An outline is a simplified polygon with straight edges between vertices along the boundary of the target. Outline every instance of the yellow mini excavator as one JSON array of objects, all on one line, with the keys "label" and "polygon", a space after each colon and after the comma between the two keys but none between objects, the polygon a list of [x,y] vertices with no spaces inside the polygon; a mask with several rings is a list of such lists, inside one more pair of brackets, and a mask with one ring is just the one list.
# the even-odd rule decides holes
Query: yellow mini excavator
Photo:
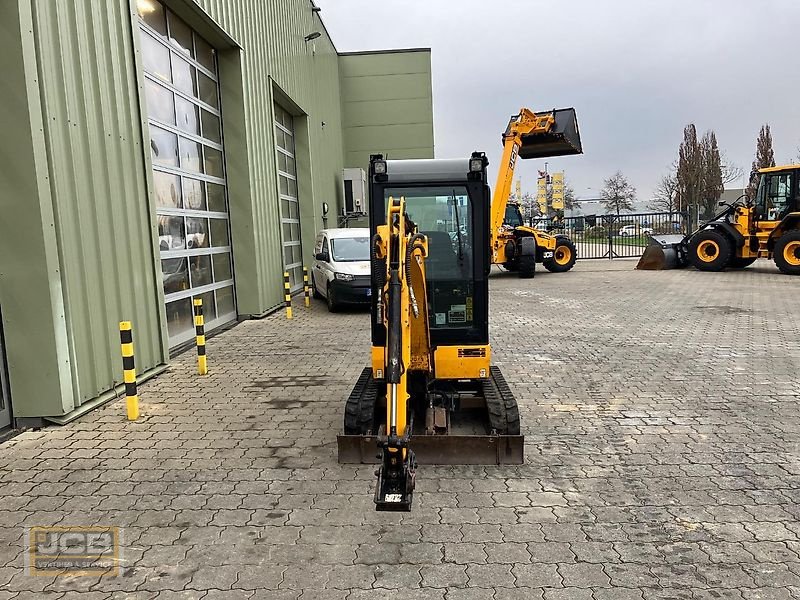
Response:
[{"label": "yellow mini excavator", "polygon": [[480,152],[460,160],[385,160],[379,155],[372,156],[369,169],[371,246],[371,305],[372,363],[362,374],[345,404],[344,435],[338,436],[339,462],[373,462],[377,445],[380,452],[375,502],[377,510],[411,510],[417,460],[429,464],[521,464],[524,454],[517,403],[498,368],[490,366],[488,319],[489,229],[489,188],[486,181],[487,158]]},{"label": "yellow mini excavator", "polygon": [[[489,163],[484,153],[476,152],[466,159],[386,160],[380,155],[371,155],[369,171],[369,207],[371,238],[371,365],[363,371],[345,404],[344,433],[337,437],[339,463],[379,463],[374,501],[378,511],[407,511],[411,509],[417,461],[421,464],[522,464],[524,442],[517,403],[499,368],[490,365],[488,277],[493,254],[492,211],[486,168]],[[532,145],[553,144],[552,136],[543,131],[522,141],[526,151],[533,152]]]},{"label": "yellow mini excavator", "polygon": [[755,199],[745,202],[721,203],[722,211],[686,237],[670,235],[653,236],[651,244],[646,249],[636,268],[646,270],[656,270],[685,267],[690,264],[701,271],[717,271],[746,268],[759,258],[771,259],[783,273],[800,276],[800,164],[765,168],[758,171],[759,182]]},{"label": "yellow mini excavator", "polygon": [[503,265],[506,269],[518,272],[520,277],[529,278],[534,276],[537,261],[551,272],[567,272],[574,266],[577,255],[575,244],[565,235],[551,235],[525,225],[518,203],[508,203],[517,159],[540,158],[579,154],[583,152],[574,108],[535,112],[523,107],[518,114],[512,116],[502,137],[503,153],[492,200],[491,235],[492,263]]}]

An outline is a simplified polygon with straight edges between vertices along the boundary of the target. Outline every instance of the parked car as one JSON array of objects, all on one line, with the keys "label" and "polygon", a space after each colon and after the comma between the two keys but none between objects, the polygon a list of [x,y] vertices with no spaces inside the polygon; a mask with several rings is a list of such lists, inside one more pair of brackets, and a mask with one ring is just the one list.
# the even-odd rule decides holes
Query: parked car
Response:
[{"label": "parked car", "polygon": [[618,235],[622,237],[649,236],[653,235],[653,229],[650,227],[638,225],[626,225],[619,230]]},{"label": "parked car", "polygon": [[314,298],[325,299],[329,310],[333,313],[342,304],[368,304],[371,300],[370,273],[370,236],[368,228],[343,228],[321,230],[316,239],[314,251],[315,260],[312,268],[311,281]]}]

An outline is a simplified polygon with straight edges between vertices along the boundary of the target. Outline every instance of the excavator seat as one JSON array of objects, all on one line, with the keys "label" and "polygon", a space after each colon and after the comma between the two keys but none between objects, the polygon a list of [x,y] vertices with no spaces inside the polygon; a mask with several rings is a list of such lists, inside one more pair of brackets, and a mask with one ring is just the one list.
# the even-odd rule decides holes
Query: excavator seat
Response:
[{"label": "excavator seat", "polygon": [[582,148],[575,109],[570,107],[563,109],[554,109],[550,111],[535,111],[538,116],[552,114],[555,119],[555,126],[548,133],[532,133],[521,137],[522,144],[518,151],[519,157],[523,159],[540,158],[581,154]]}]

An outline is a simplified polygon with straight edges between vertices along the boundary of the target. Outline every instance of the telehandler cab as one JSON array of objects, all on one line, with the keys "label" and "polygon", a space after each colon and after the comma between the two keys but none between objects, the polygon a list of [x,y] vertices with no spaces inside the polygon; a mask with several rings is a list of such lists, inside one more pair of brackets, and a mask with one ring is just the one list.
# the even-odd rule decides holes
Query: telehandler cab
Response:
[{"label": "telehandler cab", "polygon": [[535,113],[523,107],[518,114],[512,116],[502,137],[503,153],[492,200],[491,225],[492,264],[502,264],[509,271],[517,271],[520,277],[529,278],[534,276],[537,261],[551,272],[567,272],[574,266],[577,255],[575,244],[565,235],[551,235],[534,228],[525,226],[519,205],[508,201],[511,189],[517,157],[525,159],[581,154],[582,150],[576,115],[573,108],[544,111]]}]

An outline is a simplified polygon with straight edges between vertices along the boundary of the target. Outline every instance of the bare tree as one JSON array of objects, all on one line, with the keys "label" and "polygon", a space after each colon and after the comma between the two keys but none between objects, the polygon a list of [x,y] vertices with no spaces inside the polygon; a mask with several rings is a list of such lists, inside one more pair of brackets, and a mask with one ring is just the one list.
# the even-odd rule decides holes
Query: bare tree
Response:
[{"label": "bare tree", "polygon": [[626,178],[621,171],[617,171],[614,175],[604,181],[604,186],[601,191],[601,201],[607,213],[619,216],[622,211],[628,211],[632,210],[634,201],[636,197],[636,189]]},{"label": "bare tree", "polygon": [[679,205],[685,208],[698,202],[701,191],[703,176],[703,152],[697,137],[695,124],[689,124],[684,129],[684,138],[680,145],[676,171],[676,176],[678,187],[678,199]]},{"label": "bare tree", "polygon": [[713,215],[724,188],[722,166],[722,161],[715,134],[712,130],[706,132],[700,142],[702,163],[702,172],[699,204],[704,208],[704,214],[707,218]]},{"label": "bare tree", "polygon": [[678,201],[679,197],[677,176],[674,171],[666,175],[662,176],[655,190],[649,206],[652,210],[668,212],[676,212],[680,210]]},{"label": "bare tree", "polygon": [[774,152],[772,145],[772,138],[769,124],[764,124],[761,128],[757,140],[757,145],[756,156],[752,164],[750,181],[746,192],[748,199],[752,200],[755,196],[757,188],[758,180],[757,171],[762,168],[775,166]]},{"label": "bare tree", "polygon": [[723,152],[721,155],[721,165],[722,181],[724,186],[732,183],[741,181],[745,171],[740,167],[730,162]]}]

